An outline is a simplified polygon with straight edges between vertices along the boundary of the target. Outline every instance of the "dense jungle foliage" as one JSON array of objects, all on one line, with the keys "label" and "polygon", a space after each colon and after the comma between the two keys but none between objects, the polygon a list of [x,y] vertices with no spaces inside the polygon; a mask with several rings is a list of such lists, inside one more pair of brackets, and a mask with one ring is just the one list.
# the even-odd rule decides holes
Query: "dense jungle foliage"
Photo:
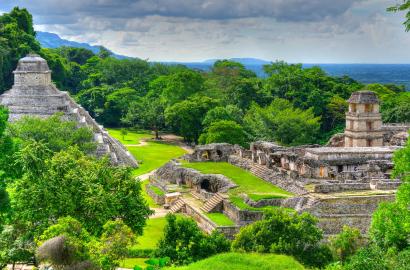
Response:
[{"label": "dense jungle foliage", "polygon": [[[132,127],[156,131],[170,131],[184,137],[187,142],[199,143],[225,142],[234,143],[246,146],[249,142],[257,140],[270,140],[286,145],[296,145],[312,143],[325,143],[331,135],[343,130],[347,104],[346,100],[352,92],[363,89],[364,85],[348,77],[331,77],[318,67],[303,69],[301,64],[288,64],[284,62],[275,62],[264,67],[266,78],[260,78],[253,72],[245,68],[242,64],[226,60],[217,61],[210,72],[189,69],[181,65],[168,65],[153,63],[138,59],[126,59],[120,60],[110,56],[110,52],[103,48],[97,56],[87,49],[63,47],[55,49],[41,48],[35,38],[31,15],[24,9],[15,8],[10,13],[0,16],[0,57],[2,72],[0,80],[0,92],[10,89],[12,82],[12,71],[15,67],[18,59],[31,52],[38,53],[47,60],[52,71],[52,79],[60,89],[67,91],[101,123],[109,127]],[[402,86],[373,84],[366,87],[378,93],[382,103],[383,121],[388,122],[410,122],[410,94]]]}]

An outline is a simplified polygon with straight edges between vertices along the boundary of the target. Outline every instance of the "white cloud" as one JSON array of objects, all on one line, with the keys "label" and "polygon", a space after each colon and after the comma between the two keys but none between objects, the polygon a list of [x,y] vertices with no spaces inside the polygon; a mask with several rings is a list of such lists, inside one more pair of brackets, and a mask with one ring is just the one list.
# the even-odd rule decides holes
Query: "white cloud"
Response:
[{"label": "white cloud", "polygon": [[[258,57],[270,60],[281,59],[292,62],[342,62],[346,63],[361,62],[410,62],[410,34],[406,33],[402,25],[403,14],[391,14],[386,12],[386,8],[392,4],[392,0],[348,0],[344,1],[316,0],[248,0],[166,1],[175,5],[158,5],[166,0],[140,1],[123,0],[124,4],[119,8],[110,0],[84,1],[60,0],[60,7],[66,8],[66,13],[60,11],[55,1],[33,1],[40,5],[31,9],[37,22],[36,29],[60,34],[62,37],[78,41],[104,45],[118,53],[153,60],[166,60],[191,61],[212,58],[247,57]],[[44,9],[44,2],[49,3],[49,7]],[[238,5],[225,9],[234,2]]]}]

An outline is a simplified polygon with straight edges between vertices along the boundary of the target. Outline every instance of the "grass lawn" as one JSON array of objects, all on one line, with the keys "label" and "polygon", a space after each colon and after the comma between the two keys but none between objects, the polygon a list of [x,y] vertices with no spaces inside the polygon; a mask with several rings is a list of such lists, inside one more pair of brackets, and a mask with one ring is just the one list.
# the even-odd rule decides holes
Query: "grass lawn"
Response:
[{"label": "grass lawn", "polygon": [[150,258],[126,258],[128,259],[124,259],[120,264],[120,267],[123,268],[127,268],[132,269],[137,265],[145,269],[147,266],[144,262]]},{"label": "grass lawn", "polygon": [[243,193],[247,194],[257,200],[263,199],[278,198],[284,198],[291,197],[293,194],[282,189],[278,187],[255,176],[249,172],[245,170],[225,162],[195,162],[191,163],[184,163],[183,166],[195,169],[203,173],[212,174],[220,174],[224,175],[232,180],[238,187],[230,190],[229,193],[232,196],[236,196]]},{"label": "grass lawn", "polygon": [[155,137],[148,132],[144,133],[143,133],[127,130],[128,134],[123,137],[121,133],[121,129],[106,128],[110,135],[118,140],[123,144],[125,145],[129,144],[133,145],[135,144],[139,144],[141,139],[149,139]]},{"label": "grass lawn", "polygon": [[134,156],[138,160],[139,164],[139,168],[135,169],[134,172],[135,176],[141,175],[149,172],[162,166],[172,159],[179,157],[187,153],[186,151],[179,146],[167,143],[157,142],[148,142],[148,144],[144,146],[136,147],[128,147],[128,149]]},{"label": "grass lawn", "polygon": [[164,216],[160,218],[152,218],[147,220],[147,224],[144,229],[143,235],[138,237],[137,239],[137,243],[134,247],[134,248],[139,249],[155,249],[158,241],[162,237],[164,228],[166,224],[166,220]]},{"label": "grass lawn", "polygon": [[[176,158],[186,154],[186,151],[180,147],[169,143],[161,142],[148,141],[147,145],[141,146],[127,146],[127,149],[132,153],[139,163],[139,168],[134,170],[134,175],[137,176],[145,174],[162,166],[169,161],[174,158]],[[125,145],[134,145],[139,144],[141,139],[149,139],[154,137],[149,133],[140,133],[132,131],[128,131],[128,134],[123,138],[120,129],[107,129],[110,135],[117,139]]]},{"label": "grass lawn", "polygon": [[221,226],[232,226],[236,224],[228,217],[222,213],[206,213],[206,216],[209,218],[218,225]]},{"label": "grass lawn", "polygon": [[265,254],[236,253],[235,253],[227,253],[221,254],[194,263],[187,266],[179,267],[165,268],[168,270],[274,270],[303,270],[305,268],[293,258],[285,255]]}]

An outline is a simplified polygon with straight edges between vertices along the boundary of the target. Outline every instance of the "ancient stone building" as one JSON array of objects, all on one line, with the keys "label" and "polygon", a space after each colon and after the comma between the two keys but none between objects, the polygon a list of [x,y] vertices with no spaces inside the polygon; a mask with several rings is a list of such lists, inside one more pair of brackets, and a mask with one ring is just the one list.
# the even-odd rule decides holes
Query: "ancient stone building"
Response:
[{"label": "ancient stone building", "polygon": [[77,121],[79,125],[89,127],[94,133],[94,138],[97,144],[97,156],[108,155],[113,164],[137,167],[137,162],[135,159],[120,142],[110,136],[107,131],[92,118],[87,111],[75,102],[68,93],[58,90],[51,80],[51,72],[46,61],[38,55],[30,54],[20,60],[14,73],[14,84],[12,88],[0,96],[0,105],[4,105],[9,109],[10,113],[9,121],[15,121],[24,116],[36,116],[45,118],[59,112],[64,113],[65,119]]},{"label": "ancient stone building", "polygon": [[353,93],[349,100],[349,110],[346,114],[345,144],[345,147],[372,147],[383,146],[383,136],[381,115],[379,112],[379,102],[375,93],[370,91],[359,91],[354,93]]},{"label": "ancient stone building", "polygon": [[[258,211],[258,207],[271,206],[279,206],[292,208],[299,212],[310,212],[319,219],[319,225],[327,236],[339,233],[344,225],[355,227],[366,233],[370,225],[372,214],[381,202],[393,201],[401,179],[390,179],[393,166],[392,157],[394,152],[404,146],[408,136],[409,123],[382,125],[377,96],[371,91],[360,91],[352,94],[349,100],[349,110],[346,114],[346,133],[336,135],[328,146],[312,145],[293,147],[281,146],[271,142],[255,142],[247,149],[227,144],[213,144],[198,146],[192,154],[184,157],[188,161],[226,162],[246,170],[258,177],[294,194],[292,198],[253,200],[242,193],[243,204],[248,206],[239,208],[229,197],[227,191],[237,186],[227,184],[231,181],[222,175],[203,174],[188,168],[184,168],[177,162],[171,162],[160,169],[151,177],[151,184],[160,188],[166,193],[184,185],[190,189],[191,196],[183,196],[187,189],[181,191],[181,198],[171,205],[171,211],[184,213],[194,218],[203,230],[209,232],[216,229],[231,237],[240,227],[262,218],[262,211]],[[231,226],[218,226],[207,218],[206,212],[220,212],[236,223]],[[203,208],[195,207],[202,202]],[[208,184],[203,184],[206,179]]]}]

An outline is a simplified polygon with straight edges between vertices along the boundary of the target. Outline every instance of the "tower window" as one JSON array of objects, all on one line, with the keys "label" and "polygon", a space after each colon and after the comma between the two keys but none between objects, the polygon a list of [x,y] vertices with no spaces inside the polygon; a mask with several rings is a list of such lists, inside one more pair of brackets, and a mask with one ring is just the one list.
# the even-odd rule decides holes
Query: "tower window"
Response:
[{"label": "tower window", "polygon": [[372,145],[372,140],[371,139],[367,139],[366,141],[367,147],[371,147]]},{"label": "tower window", "polygon": [[368,113],[372,112],[373,110],[373,104],[365,104],[365,112]]},{"label": "tower window", "polygon": [[373,124],[372,126],[372,122],[366,122],[367,130],[372,130]]},{"label": "tower window", "polygon": [[351,110],[352,112],[356,112],[357,108],[356,110],[356,104],[351,104]]}]

